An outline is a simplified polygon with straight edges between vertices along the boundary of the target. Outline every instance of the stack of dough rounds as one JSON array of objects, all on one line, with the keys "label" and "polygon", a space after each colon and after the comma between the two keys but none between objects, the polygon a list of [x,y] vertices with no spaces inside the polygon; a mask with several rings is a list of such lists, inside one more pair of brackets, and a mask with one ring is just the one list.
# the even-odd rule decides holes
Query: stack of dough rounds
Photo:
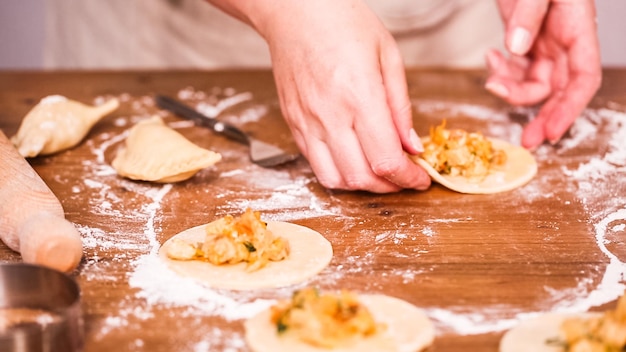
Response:
[{"label": "stack of dough rounds", "polygon": [[47,155],[59,152],[74,147],[87,135],[90,130],[98,121],[118,108],[120,102],[116,99],[112,99],[99,106],[89,106],[59,95],[53,95],[44,98],[25,116],[16,135],[11,138],[12,142],[23,157],[34,157],[40,155]]},{"label": "stack of dough rounds", "polygon": [[112,165],[119,175],[135,180],[147,181],[163,183],[171,183],[186,180],[190,178],[202,169],[213,165],[222,159],[220,154],[200,147],[192,143],[179,133],[164,124],[163,120],[156,115],[149,119],[141,121],[131,128],[129,135],[125,141],[125,148],[119,151],[112,163]]}]

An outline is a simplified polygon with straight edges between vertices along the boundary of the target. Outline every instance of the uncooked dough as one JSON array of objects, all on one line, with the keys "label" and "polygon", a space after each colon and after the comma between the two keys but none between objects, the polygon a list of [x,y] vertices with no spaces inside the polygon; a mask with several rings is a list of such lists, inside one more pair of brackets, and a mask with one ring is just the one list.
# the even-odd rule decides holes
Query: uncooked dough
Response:
[{"label": "uncooked dough", "polygon": [[518,325],[505,333],[500,342],[499,352],[525,352],[529,351],[538,352],[564,352],[564,348],[560,346],[552,344],[547,344],[546,341],[551,340],[558,339],[560,335],[560,327],[564,320],[573,316],[586,317],[598,316],[602,313],[583,313],[577,314],[573,313],[569,314],[563,313],[547,313],[527,320],[522,322]]},{"label": "uncooked dough", "polygon": [[282,336],[277,333],[276,327],[271,321],[271,313],[269,309],[261,312],[244,323],[245,331],[245,338],[248,345],[254,352],[278,352],[282,351],[297,352],[411,352],[420,351],[432,344],[435,336],[435,330],[433,324],[422,310],[407,302],[396,298],[378,294],[364,294],[359,296],[359,301],[369,309],[377,323],[382,323],[387,326],[381,333],[363,339],[348,347],[329,349],[313,346],[287,334]]},{"label": "uncooked dough", "polygon": [[44,98],[25,116],[16,135],[10,139],[23,157],[34,157],[38,155],[48,155],[74,147],[84,138],[93,126],[101,119],[119,107],[119,101],[114,98],[99,106],[89,106],[59,95],[53,95]]},{"label": "uncooked dough", "polygon": [[330,242],[319,233],[309,228],[291,223],[275,221],[268,221],[266,227],[276,235],[284,238],[289,242],[290,254],[286,259],[275,262],[271,261],[261,269],[250,272],[246,271],[246,263],[215,265],[206,261],[194,260],[172,260],[167,255],[167,249],[171,242],[175,238],[191,243],[204,242],[206,225],[197,226],[186,230],[174,236],[164,243],[159,252],[159,256],[175,271],[181,275],[194,278],[210,287],[238,290],[245,290],[282,287],[303,282],[321,272],[329,263],[332,258],[333,252]]},{"label": "uncooked dough", "polygon": [[[411,159],[427,171],[433,180],[447,188],[461,193],[476,194],[489,194],[509,191],[522,186],[531,180],[537,174],[537,165],[536,161],[530,152],[522,147],[513,145],[505,141],[492,138],[486,138],[492,142],[493,148],[504,150],[507,156],[506,162],[502,165],[492,166],[488,175],[479,180],[473,180],[463,176],[453,176],[441,174],[425,161],[417,156],[411,156]],[[426,143],[429,141],[429,137],[425,137],[422,142]]]},{"label": "uncooked dough", "polygon": [[129,135],[125,141],[125,148],[120,150],[111,164],[119,175],[132,179],[137,180],[167,183],[179,182],[190,178],[202,169],[213,165],[222,159],[220,154],[200,147],[192,143],[179,133],[166,125],[160,117],[154,116],[149,119],[141,121],[131,128]]}]

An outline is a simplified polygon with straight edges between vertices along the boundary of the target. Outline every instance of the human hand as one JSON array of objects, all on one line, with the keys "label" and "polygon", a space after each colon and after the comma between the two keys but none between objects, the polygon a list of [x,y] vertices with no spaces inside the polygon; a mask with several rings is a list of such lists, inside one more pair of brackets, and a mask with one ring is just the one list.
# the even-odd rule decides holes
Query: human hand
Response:
[{"label": "human hand", "polygon": [[329,0],[303,1],[259,1],[248,14],[249,21],[268,42],[272,57],[274,74],[283,114],[303,155],[307,158],[320,183],[330,189],[363,190],[379,193],[393,192],[404,188],[425,189],[430,185],[430,179],[424,170],[408,159],[405,153],[416,154],[422,151],[422,146],[412,126],[411,105],[408,95],[403,63],[394,40],[375,15],[359,0],[339,1]]},{"label": "human hand", "polygon": [[522,145],[528,148],[535,148],[546,140],[554,144],[558,141],[588,104],[601,84],[601,68],[596,26],[595,4],[593,0],[499,0],[500,11],[505,22],[506,34],[506,45],[512,56],[507,58],[501,53],[494,50],[486,55],[490,74],[485,87],[496,95],[515,105],[529,105],[544,102],[536,118],[525,127],[522,137]]}]

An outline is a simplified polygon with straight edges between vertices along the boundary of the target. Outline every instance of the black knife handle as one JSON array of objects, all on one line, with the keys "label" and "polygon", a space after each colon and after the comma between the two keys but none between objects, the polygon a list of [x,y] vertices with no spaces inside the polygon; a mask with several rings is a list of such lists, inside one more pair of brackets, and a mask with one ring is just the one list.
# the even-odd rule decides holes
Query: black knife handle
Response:
[{"label": "black knife handle", "polygon": [[165,109],[177,115],[192,121],[197,125],[207,127],[219,134],[223,135],[228,138],[244,144],[250,144],[249,139],[247,135],[237,128],[229,124],[215,120],[214,118],[209,117],[186,105],[172,98],[164,96],[158,95],[155,98],[156,105],[161,108]]}]

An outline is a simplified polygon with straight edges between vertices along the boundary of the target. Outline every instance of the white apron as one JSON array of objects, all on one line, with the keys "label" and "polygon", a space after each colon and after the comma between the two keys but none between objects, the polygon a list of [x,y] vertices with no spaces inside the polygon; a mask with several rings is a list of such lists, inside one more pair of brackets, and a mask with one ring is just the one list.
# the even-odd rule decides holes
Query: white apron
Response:
[{"label": "white apron", "polygon": [[[146,69],[197,68],[201,69],[269,67],[271,63],[267,44],[253,29],[227,15],[203,0],[63,0],[46,2],[46,40],[44,66],[49,69],[120,69],[139,68]],[[408,67],[428,66],[483,67],[486,49],[503,47],[503,29],[495,0],[365,0],[395,37]]]}]

